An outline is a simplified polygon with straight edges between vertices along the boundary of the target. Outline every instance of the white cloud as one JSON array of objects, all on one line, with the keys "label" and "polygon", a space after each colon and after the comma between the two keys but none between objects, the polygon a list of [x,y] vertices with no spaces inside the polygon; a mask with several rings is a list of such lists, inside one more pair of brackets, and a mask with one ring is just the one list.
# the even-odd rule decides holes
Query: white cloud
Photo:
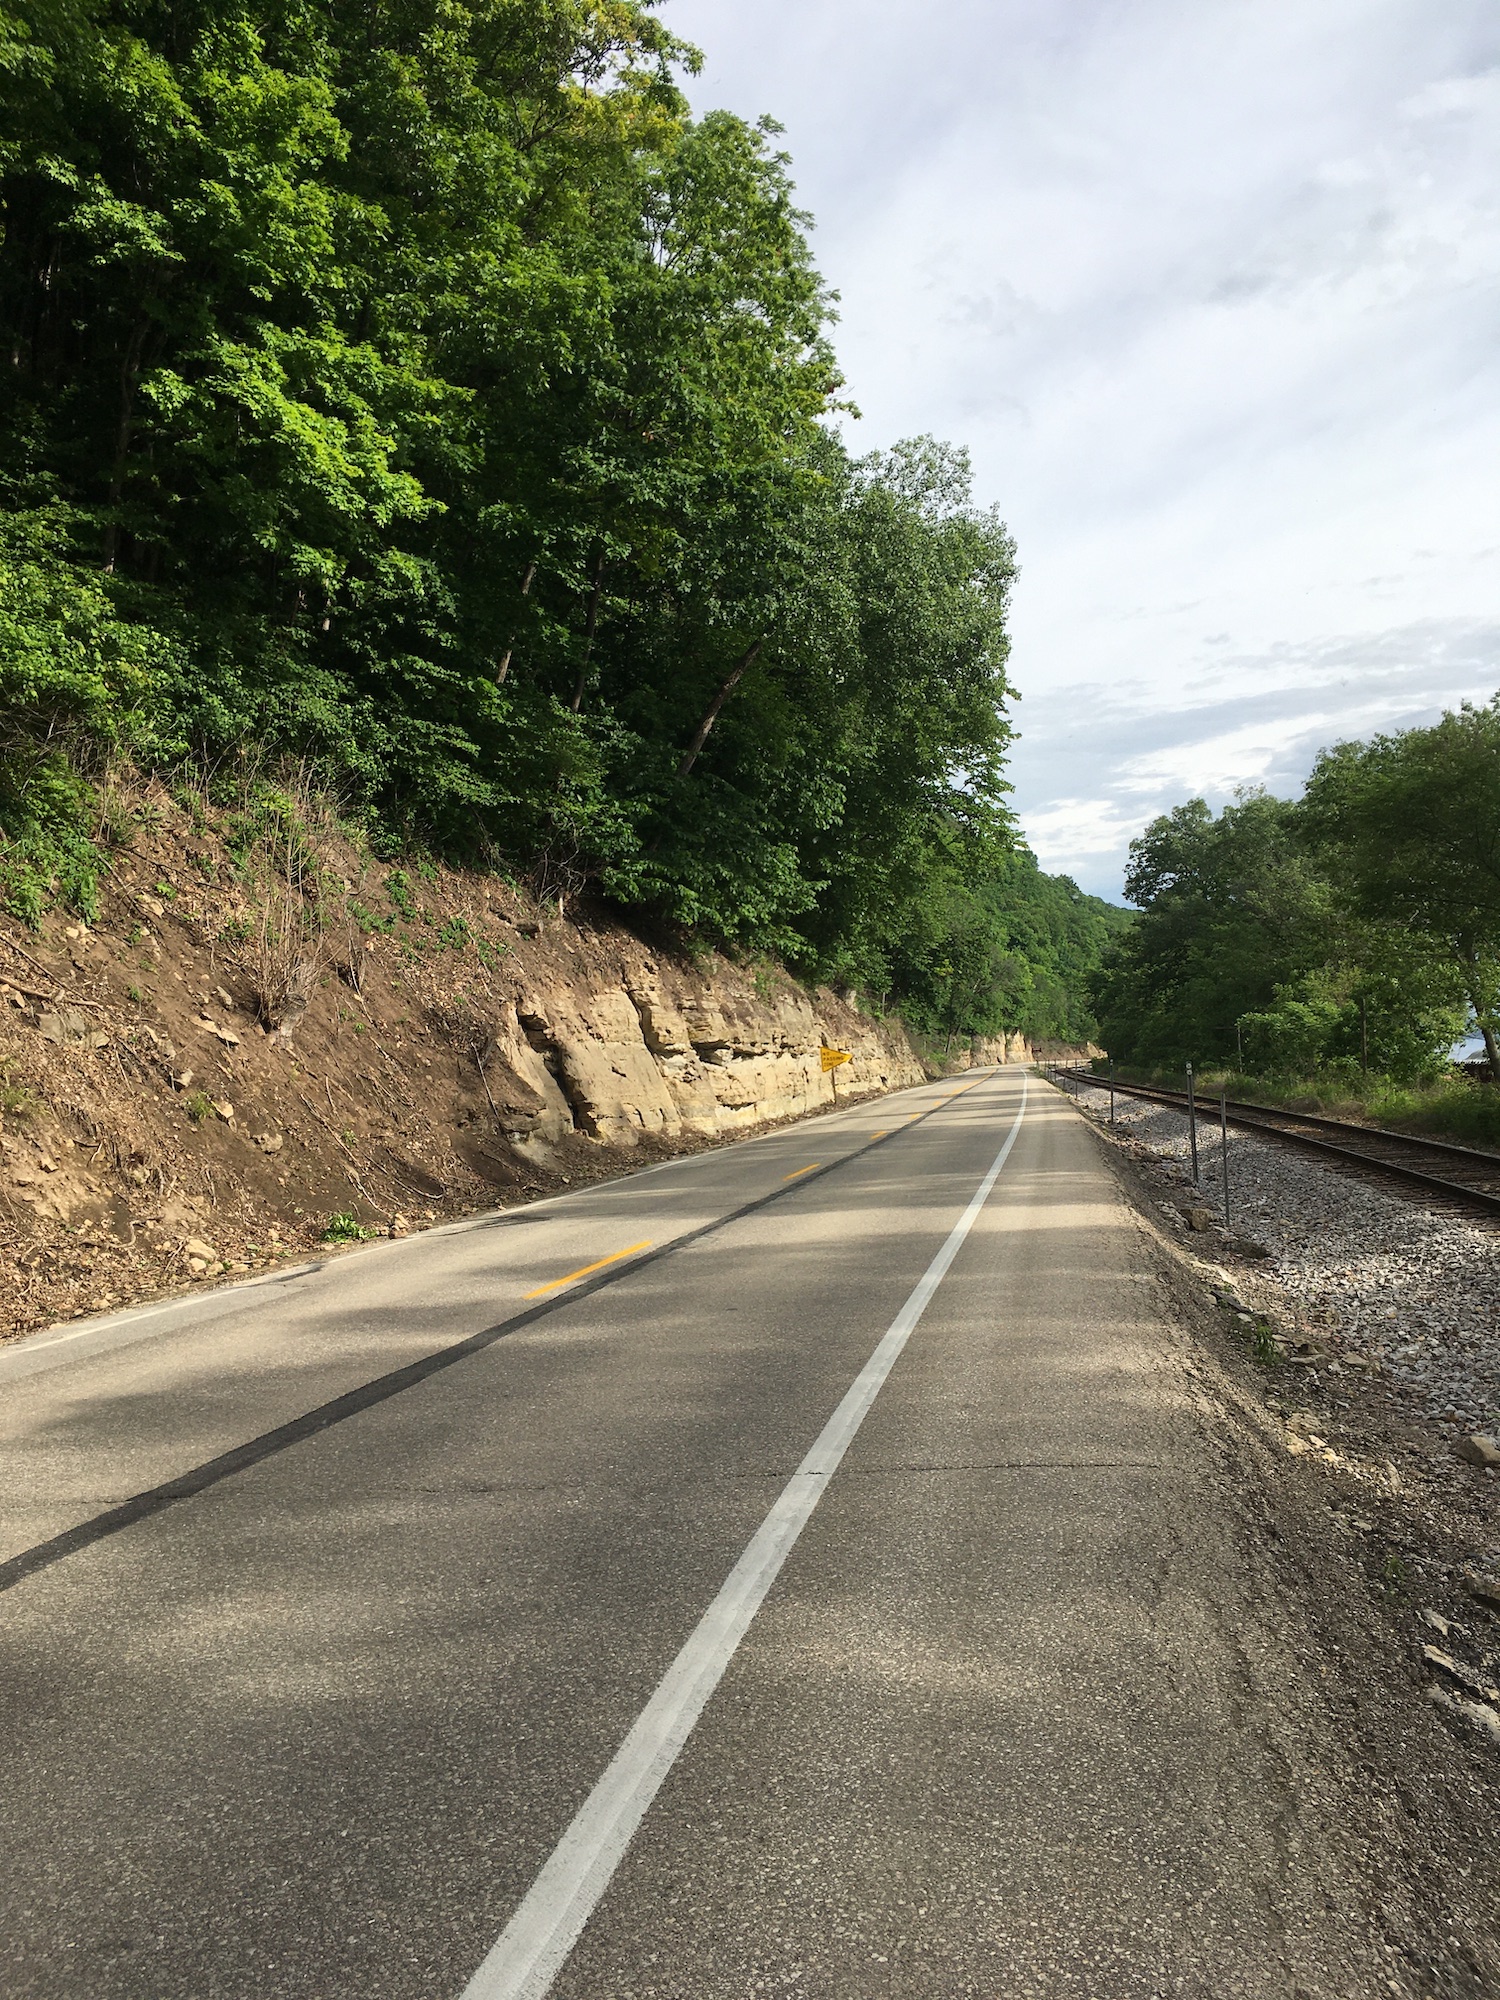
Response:
[{"label": "white cloud", "polygon": [[1099,798],[1061,798],[1027,816],[1026,829],[1029,841],[1045,868],[1052,872],[1072,874],[1111,859],[1139,829],[1138,817],[1110,800]]},{"label": "white cloud", "polygon": [[[1024,744],[1016,768],[1027,784],[1020,800],[1022,822],[1043,866],[1077,875],[1088,887],[1116,880],[1128,839],[1149,819],[1192,795],[1220,804],[1248,784],[1286,795],[1295,792],[1320,748],[1340,740],[1434,720],[1441,711],[1500,686],[1500,619],[1489,623],[1433,622],[1311,645],[1284,644],[1264,654],[1226,655],[1180,686],[1170,709],[1149,679],[1105,689],[1088,683],[1049,690],[1019,705]],[[1077,795],[1082,772],[1092,781],[1092,796]]]},{"label": "white cloud", "polygon": [[1045,858],[1078,857],[1081,880],[1113,893],[1127,837],[1144,817],[1196,789],[1216,799],[1244,781],[1292,789],[1326,737],[1413,720],[1499,686],[1500,358],[1500,14],[1474,0],[1103,0],[869,0],[857,10],[842,0],[669,0],[663,16],[709,56],[695,99],[782,119],[821,264],[843,296],[839,349],[865,421],[850,430],[856,446],[929,430],[971,446],[982,500],[999,502],[1021,546],[1013,674],[1024,695],[1013,775],[1024,820]]}]

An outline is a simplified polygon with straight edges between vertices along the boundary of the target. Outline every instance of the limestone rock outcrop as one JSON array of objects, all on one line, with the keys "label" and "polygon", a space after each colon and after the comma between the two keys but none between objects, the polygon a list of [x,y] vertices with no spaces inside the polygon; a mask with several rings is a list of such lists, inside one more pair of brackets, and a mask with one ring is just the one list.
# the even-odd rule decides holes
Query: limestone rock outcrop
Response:
[{"label": "limestone rock outcrop", "polygon": [[959,1056],[956,1066],[971,1068],[987,1067],[992,1065],[1025,1064],[1031,1060],[1032,1052],[1026,1037],[1020,1033],[1002,1034],[992,1037],[975,1037],[970,1040],[966,1052]]},{"label": "limestone rock outcrop", "polygon": [[[824,988],[810,994],[782,976],[763,974],[759,983],[716,960],[709,974],[644,956],[622,966],[617,978],[536,984],[508,1011],[494,1050],[512,1074],[513,1141],[544,1150],[572,1132],[629,1147],[646,1134],[715,1134],[792,1116],[923,1080],[925,1069],[902,1031],[872,1019]],[[843,1052],[850,1060],[825,1068],[824,1050]]]}]

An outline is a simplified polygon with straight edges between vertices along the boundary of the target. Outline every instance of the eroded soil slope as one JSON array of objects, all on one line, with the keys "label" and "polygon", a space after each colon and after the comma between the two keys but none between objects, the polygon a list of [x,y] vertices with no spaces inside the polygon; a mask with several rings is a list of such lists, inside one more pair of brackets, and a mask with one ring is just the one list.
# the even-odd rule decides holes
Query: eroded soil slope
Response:
[{"label": "eroded soil slope", "polygon": [[[420,1220],[525,1198],[761,1125],[922,1079],[924,1063],[897,1025],[874,1020],[826,990],[809,993],[773,966],[674,958],[607,920],[563,916],[492,875],[385,867],[328,827],[255,825],[154,788],[132,799],[94,923],[48,917],[38,933],[0,924],[0,1195],[0,1330],[9,1333],[297,1256],[329,1232],[402,1231]],[[952,1051],[951,1066],[1005,1057],[1003,1044]],[[826,1047],[849,1052],[849,1062],[825,1070]]]}]

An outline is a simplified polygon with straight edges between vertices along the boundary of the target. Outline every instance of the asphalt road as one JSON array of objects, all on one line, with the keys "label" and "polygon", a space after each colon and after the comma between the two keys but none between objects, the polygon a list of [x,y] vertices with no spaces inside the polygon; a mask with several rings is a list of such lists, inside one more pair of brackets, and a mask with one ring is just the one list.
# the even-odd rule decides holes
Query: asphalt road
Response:
[{"label": "asphalt road", "polygon": [[1357,1798],[1309,1721],[1273,1711],[1261,1660],[1275,1638],[1137,1226],[1092,1135],[1046,1085],[1009,1071],[921,1089],[592,1189],[0,1353],[0,1994],[61,2000],[540,2000],[747,2000],[747,1996],[1361,1996],[1390,1990],[1361,1897]]}]

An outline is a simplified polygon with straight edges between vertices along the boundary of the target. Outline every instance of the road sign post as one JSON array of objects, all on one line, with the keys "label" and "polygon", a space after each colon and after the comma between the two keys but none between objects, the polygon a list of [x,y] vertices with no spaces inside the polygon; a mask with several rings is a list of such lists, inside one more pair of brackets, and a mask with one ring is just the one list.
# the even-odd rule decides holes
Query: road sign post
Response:
[{"label": "road sign post", "polygon": [[836,1100],[838,1092],[836,1078],[833,1074],[842,1064],[852,1061],[852,1053],[833,1048],[825,1045],[820,1050],[822,1072],[830,1076],[830,1083]]}]

